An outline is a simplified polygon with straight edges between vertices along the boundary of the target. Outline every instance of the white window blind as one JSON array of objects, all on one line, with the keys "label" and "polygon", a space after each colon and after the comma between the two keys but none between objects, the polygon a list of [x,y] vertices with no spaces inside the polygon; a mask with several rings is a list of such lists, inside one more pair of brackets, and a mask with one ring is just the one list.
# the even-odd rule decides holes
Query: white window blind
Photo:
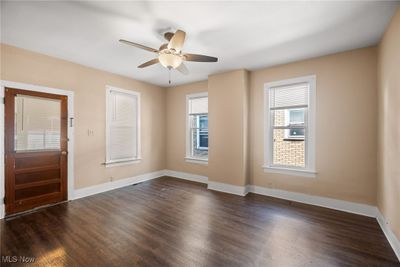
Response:
[{"label": "white window blind", "polygon": [[208,112],[208,97],[194,97],[196,98],[191,98],[189,101],[189,113],[190,115],[203,114],[207,114]]},{"label": "white window blind", "polygon": [[113,89],[109,89],[108,92],[107,125],[107,138],[108,142],[107,149],[107,162],[109,163],[126,161],[138,159],[139,155],[138,133],[139,125],[139,96],[137,92]]},{"label": "white window blind", "polygon": [[270,109],[283,109],[291,107],[291,108],[302,107],[307,107],[308,105],[309,87],[309,83],[301,83],[285,86],[281,86],[273,87],[269,89],[270,99]]}]

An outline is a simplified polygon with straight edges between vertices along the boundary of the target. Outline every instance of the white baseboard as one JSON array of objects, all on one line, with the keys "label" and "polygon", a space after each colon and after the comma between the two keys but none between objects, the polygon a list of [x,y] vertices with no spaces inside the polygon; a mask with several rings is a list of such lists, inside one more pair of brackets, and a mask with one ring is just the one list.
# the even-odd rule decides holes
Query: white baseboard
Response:
[{"label": "white baseboard", "polygon": [[378,213],[377,220],[379,224],[387,239],[395,253],[399,261],[400,261],[400,241],[395,234],[391,229],[388,223],[380,212],[378,210]]},{"label": "white baseboard", "polygon": [[233,194],[241,196],[245,196],[247,194],[247,190],[245,186],[239,186],[222,183],[210,181],[208,183],[208,189],[216,191],[218,191]]},{"label": "white baseboard", "polygon": [[157,172],[148,173],[136,176],[105,183],[84,188],[75,190],[74,195],[74,199],[77,199],[104,192],[135,184],[146,181],[164,176],[164,171],[155,171]]},{"label": "white baseboard", "polygon": [[228,184],[209,181],[208,184],[208,189],[243,196],[250,192],[257,194],[293,201],[308,204],[352,213],[376,218],[378,215],[378,209],[374,206],[346,201],[323,197],[299,193],[276,189],[267,188],[253,185],[241,186],[232,185]]},{"label": "white baseboard", "polygon": [[183,172],[168,170],[164,170],[164,176],[168,176],[181,179],[187,180],[195,182],[203,183],[207,184],[208,182],[208,177],[194,174]]},{"label": "white baseboard", "polygon": [[283,190],[267,188],[253,185],[248,186],[248,191],[253,193],[297,202],[328,208],[342,211],[376,218],[378,215],[378,209],[374,206],[341,200],[330,198],[310,195],[301,193],[297,193]]}]

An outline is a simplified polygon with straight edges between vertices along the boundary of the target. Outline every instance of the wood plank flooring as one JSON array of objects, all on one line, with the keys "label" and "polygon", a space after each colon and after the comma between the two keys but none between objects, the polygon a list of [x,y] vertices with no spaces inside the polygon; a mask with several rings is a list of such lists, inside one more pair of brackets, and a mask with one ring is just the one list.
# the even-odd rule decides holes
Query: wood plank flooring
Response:
[{"label": "wood plank flooring", "polygon": [[168,177],[158,179],[42,209],[32,213],[0,221],[2,266],[19,266],[21,262],[10,264],[4,262],[4,256],[16,256],[35,257],[35,262],[27,266],[270,266],[400,266],[395,255],[375,219],[253,194],[243,197],[206,190],[205,185],[180,180]]}]

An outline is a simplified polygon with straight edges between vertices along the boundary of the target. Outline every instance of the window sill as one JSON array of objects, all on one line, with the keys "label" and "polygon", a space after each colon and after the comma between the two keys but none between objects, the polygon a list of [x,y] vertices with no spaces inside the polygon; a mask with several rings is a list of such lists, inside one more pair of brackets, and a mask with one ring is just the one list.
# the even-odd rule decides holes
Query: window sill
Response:
[{"label": "window sill", "polygon": [[135,164],[140,163],[142,159],[140,158],[136,158],[138,159],[123,161],[109,162],[101,163],[107,168],[115,167],[120,166]]},{"label": "window sill", "polygon": [[295,169],[279,167],[264,166],[266,165],[263,166],[264,172],[273,173],[283,174],[295,176],[299,176],[315,178],[317,174],[317,172],[313,170],[299,169]]},{"label": "window sill", "polygon": [[185,161],[191,163],[206,165],[208,165],[208,159],[193,158],[191,157],[185,157]]}]

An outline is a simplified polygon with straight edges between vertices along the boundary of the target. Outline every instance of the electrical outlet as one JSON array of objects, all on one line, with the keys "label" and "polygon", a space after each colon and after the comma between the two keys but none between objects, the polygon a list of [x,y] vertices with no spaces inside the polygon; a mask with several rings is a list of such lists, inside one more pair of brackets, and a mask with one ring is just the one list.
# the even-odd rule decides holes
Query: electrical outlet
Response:
[{"label": "electrical outlet", "polygon": [[88,129],[87,132],[87,134],[89,137],[94,136],[94,130],[90,129]]}]

